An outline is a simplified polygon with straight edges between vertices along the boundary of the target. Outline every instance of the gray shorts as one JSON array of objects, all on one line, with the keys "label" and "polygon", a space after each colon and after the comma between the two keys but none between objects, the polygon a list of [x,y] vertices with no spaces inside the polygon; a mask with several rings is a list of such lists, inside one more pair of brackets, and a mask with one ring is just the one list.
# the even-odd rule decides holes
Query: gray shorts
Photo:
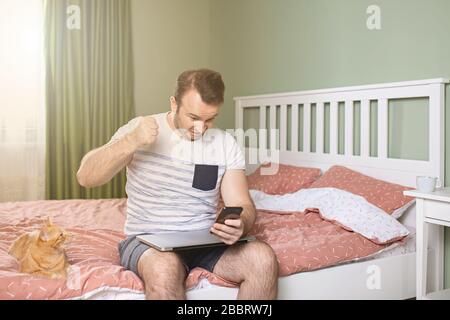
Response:
[{"label": "gray shorts", "polygon": [[[200,267],[211,272],[213,272],[214,267],[219,259],[228,248],[230,246],[223,244],[225,245],[212,247],[176,251],[175,253],[179,256],[186,269],[186,277],[190,271],[196,267]],[[136,238],[138,236],[131,236],[119,243],[119,247],[120,263],[123,267],[139,276],[138,271],[138,262],[143,253],[151,247],[143,243]]]}]

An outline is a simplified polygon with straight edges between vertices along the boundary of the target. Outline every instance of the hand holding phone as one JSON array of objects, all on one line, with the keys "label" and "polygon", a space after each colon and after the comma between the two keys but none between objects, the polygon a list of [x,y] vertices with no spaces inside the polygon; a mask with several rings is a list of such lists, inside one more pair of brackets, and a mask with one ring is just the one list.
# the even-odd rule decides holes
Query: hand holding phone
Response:
[{"label": "hand holding phone", "polygon": [[[214,234],[220,238],[221,238],[224,243],[228,245],[231,245],[235,243],[242,237],[244,230],[244,224],[242,220],[240,220],[243,209],[242,207],[224,207],[219,214],[216,219],[214,224],[210,230],[210,233]],[[228,225],[224,224],[226,220],[234,220],[232,222],[230,221]]]},{"label": "hand holding phone", "polygon": [[243,209],[242,207],[223,207],[221,211],[216,219],[215,223],[225,224],[225,220],[230,219],[239,219]]}]

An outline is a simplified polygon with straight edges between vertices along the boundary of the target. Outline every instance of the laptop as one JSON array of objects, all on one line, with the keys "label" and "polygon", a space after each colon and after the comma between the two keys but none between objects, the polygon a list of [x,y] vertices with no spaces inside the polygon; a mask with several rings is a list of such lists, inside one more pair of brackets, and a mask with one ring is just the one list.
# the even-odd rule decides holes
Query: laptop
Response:
[{"label": "laptop", "polygon": [[[150,234],[137,236],[137,239],[146,244],[160,251],[175,251],[216,246],[227,246],[220,238],[213,234],[211,234],[208,227],[208,229],[194,231],[165,233],[161,234]],[[256,239],[254,236],[246,236],[238,240],[238,242],[245,242],[252,241]]]}]

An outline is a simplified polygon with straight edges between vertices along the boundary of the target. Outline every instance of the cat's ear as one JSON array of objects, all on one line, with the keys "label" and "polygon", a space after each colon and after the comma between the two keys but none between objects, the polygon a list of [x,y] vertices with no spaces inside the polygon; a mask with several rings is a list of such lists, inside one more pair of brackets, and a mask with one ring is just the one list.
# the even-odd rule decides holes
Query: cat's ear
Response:
[{"label": "cat's ear", "polygon": [[47,226],[52,226],[53,224],[52,219],[48,216],[45,223],[46,223]]}]

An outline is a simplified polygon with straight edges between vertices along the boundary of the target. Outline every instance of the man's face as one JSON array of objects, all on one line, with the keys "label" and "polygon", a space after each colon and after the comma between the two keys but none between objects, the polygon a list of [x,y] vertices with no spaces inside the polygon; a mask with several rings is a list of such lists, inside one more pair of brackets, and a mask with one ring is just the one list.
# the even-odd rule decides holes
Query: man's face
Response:
[{"label": "man's face", "polygon": [[213,127],[214,120],[218,115],[220,106],[216,105],[210,105],[203,102],[199,93],[195,90],[191,89],[183,96],[181,104],[177,104],[173,96],[171,99],[171,106],[174,117],[174,126],[181,131],[182,134],[187,138],[191,140],[196,140],[202,137],[206,130]]}]

